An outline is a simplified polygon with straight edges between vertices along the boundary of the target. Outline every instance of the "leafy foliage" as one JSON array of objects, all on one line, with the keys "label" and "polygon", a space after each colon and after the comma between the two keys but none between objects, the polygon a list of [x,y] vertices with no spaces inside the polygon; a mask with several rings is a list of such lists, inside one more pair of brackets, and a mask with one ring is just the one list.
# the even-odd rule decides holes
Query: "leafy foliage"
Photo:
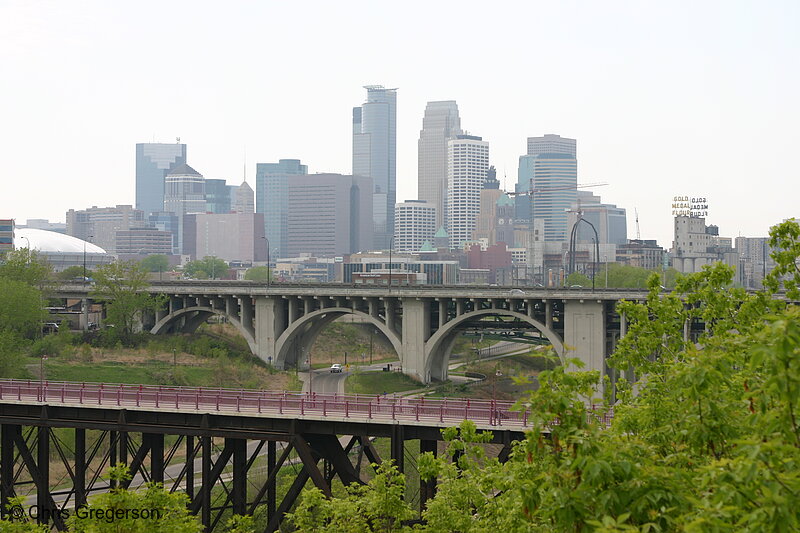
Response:
[{"label": "leafy foliage", "polygon": [[[483,455],[482,438],[469,423],[445,431],[449,451],[440,457],[425,453],[417,460],[421,478],[438,481],[438,490],[422,515],[426,523],[416,529],[431,532],[545,531],[640,532],[776,532],[800,530],[800,308],[791,301],[800,299],[800,226],[792,221],[775,226],[770,237],[778,267],[767,281],[768,292],[750,293],[733,286],[733,268],[717,263],[699,273],[677,278],[675,292],[666,295],[659,275],[651,273],[646,282],[649,293],[645,302],[622,302],[617,309],[628,321],[628,331],[609,362],[618,372],[613,420],[609,426],[590,406],[600,377],[596,372],[570,371],[581,366],[577,360],[539,373],[539,386],[522,404],[531,411],[532,428],[504,465]],[[325,500],[319,493],[308,499],[298,517],[313,525],[302,531],[316,531],[333,523],[338,503]],[[374,489],[369,486],[350,493],[351,521],[359,527],[366,514],[359,508]],[[789,301],[775,294],[782,287]],[[611,404],[602,403],[599,411],[604,414]]]},{"label": "leafy foliage", "polygon": [[148,272],[166,272],[169,268],[169,260],[167,256],[162,254],[154,254],[146,257],[140,261],[141,268]]},{"label": "leafy foliage", "polygon": [[27,248],[21,248],[6,253],[0,265],[0,278],[22,282],[31,286],[41,287],[48,277],[52,269],[51,265],[35,250]]},{"label": "leafy foliage", "polygon": [[148,287],[147,274],[135,261],[111,263],[100,266],[95,273],[95,284],[91,294],[93,298],[106,302],[107,316],[106,323],[114,325],[123,342],[130,338],[135,331],[136,321],[140,313],[157,309],[161,304],[161,298],[149,294],[144,290]]},{"label": "leafy foliage", "polygon": [[228,276],[228,264],[223,260],[213,256],[207,256],[201,260],[191,261],[184,266],[184,273],[187,277],[201,279],[219,279]]},{"label": "leafy foliage", "polygon": [[271,280],[271,274],[269,268],[265,266],[258,266],[248,269],[245,273],[244,279],[249,280],[260,282],[266,282],[268,279],[268,275]]}]

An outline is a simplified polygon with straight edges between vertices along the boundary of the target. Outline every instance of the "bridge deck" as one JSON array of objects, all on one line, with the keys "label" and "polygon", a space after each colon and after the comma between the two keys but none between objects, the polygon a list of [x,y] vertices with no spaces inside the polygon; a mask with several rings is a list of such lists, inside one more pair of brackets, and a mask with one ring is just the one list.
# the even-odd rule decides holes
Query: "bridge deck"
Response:
[{"label": "bridge deck", "polygon": [[117,409],[226,414],[245,416],[308,420],[415,425],[430,427],[443,427],[454,426],[467,419],[472,420],[479,429],[508,429],[523,431],[530,428],[529,413],[527,409],[514,409],[512,402],[458,398],[409,398],[379,395],[348,395],[236,389],[139,385],[21,380],[0,380],[0,404],[18,403],[67,406],[91,408],[96,407]]}]

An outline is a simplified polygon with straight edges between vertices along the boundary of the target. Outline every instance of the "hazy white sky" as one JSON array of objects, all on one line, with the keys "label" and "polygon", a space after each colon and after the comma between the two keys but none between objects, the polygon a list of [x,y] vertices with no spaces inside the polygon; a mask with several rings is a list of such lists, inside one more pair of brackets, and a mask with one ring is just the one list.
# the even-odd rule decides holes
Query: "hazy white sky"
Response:
[{"label": "hazy white sky", "polygon": [[709,223],[719,224],[721,235],[764,236],[772,223],[798,215],[800,124],[800,1],[651,1],[385,2],[16,1],[0,0],[0,217],[64,220],[67,209],[134,203],[135,142],[173,142],[177,135],[188,145],[188,163],[205,176],[241,183],[246,149],[248,179],[254,187],[255,163],[298,157],[314,172],[351,172],[351,108],[364,102],[366,83],[398,87],[398,201],[417,197],[417,138],[427,100],[457,99],[464,128],[490,142],[490,159],[511,189],[528,136],[555,133],[578,139],[579,182],[606,181],[609,185],[595,190],[606,201],[628,208],[629,237],[635,236],[634,208],[638,208],[642,236],[671,245],[671,199],[676,193],[709,197]]}]

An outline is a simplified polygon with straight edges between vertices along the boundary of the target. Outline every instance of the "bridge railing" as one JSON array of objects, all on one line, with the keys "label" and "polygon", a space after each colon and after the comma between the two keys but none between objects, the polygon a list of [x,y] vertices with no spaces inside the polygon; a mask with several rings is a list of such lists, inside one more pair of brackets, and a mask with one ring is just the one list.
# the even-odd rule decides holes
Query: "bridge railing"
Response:
[{"label": "bridge railing", "polygon": [[513,402],[462,398],[408,398],[391,395],[349,395],[239,389],[141,385],[105,383],[22,380],[0,380],[0,401],[36,402],[54,404],[112,407],[134,407],[212,412],[233,412],[252,415],[265,415],[289,417],[330,418],[380,422],[413,421],[445,426],[454,425],[465,419],[474,420],[477,424],[523,429],[529,427],[529,411],[513,409]]}]

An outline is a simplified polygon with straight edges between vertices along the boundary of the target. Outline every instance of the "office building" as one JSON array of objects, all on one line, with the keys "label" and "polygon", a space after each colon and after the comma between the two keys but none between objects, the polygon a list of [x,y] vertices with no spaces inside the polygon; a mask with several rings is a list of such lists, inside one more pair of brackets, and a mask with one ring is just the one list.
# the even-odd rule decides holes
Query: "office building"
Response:
[{"label": "office building", "polygon": [[480,207],[480,193],[487,178],[489,167],[489,143],[476,136],[468,135],[459,135],[454,139],[448,140],[448,177],[447,200],[447,230],[450,240],[450,248],[461,248],[464,242],[471,241]]},{"label": "office building", "polygon": [[289,256],[308,254],[324,257],[333,257],[370,249],[373,243],[372,184],[370,179],[362,176],[334,174],[295,175],[290,181],[288,186],[287,247]]},{"label": "office building", "polygon": [[180,250],[178,249],[179,235],[179,217],[174,213],[162,211],[158,211],[150,214],[147,218],[148,226],[158,230],[170,233],[172,237],[172,250],[170,253],[174,255],[180,255]]},{"label": "office building", "polygon": [[271,257],[287,256],[288,228],[288,187],[291,180],[295,176],[308,174],[308,166],[304,165],[297,159],[280,159],[278,163],[256,163],[256,212],[264,214],[265,224],[265,234],[269,242]]},{"label": "office building", "polygon": [[461,128],[458,107],[454,100],[428,102],[424,114],[423,123],[418,142],[418,199],[434,204],[436,211],[436,224],[439,228],[444,225],[447,182],[448,141],[462,133]]},{"label": "office building", "polygon": [[152,212],[162,211],[164,202],[164,182],[166,175],[179,166],[186,164],[186,144],[140,143],[136,145],[136,196],[135,207],[148,215]]},{"label": "office building", "polygon": [[146,226],[144,212],[129,205],[118,205],[114,207],[99,208],[95,206],[84,210],[78,210],[70,209],[66,214],[66,235],[93,243],[112,254],[117,253],[117,232],[135,227],[142,227]]},{"label": "office building", "polygon": [[163,211],[174,213],[178,218],[178,239],[177,248],[180,253],[184,253],[183,248],[183,230],[184,214],[206,213],[205,181],[202,175],[187,164],[176,168],[166,176]]},{"label": "office building", "polygon": [[576,139],[563,138],[559,135],[547,134],[541,137],[529,137],[527,140],[527,155],[536,156],[554,153],[568,155],[575,159],[576,157]]},{"label": "office building", "polygon": [[4,254],[10,251],[14,250],[14,242],[15,224],[14,219],[0,219],[0,255]]},{"label": "office building", "polygon": [[[567,212],[577,200],[577,175],[576,140],[549,134],[541,137],[528,137],[528,153],[519,159],[518,180],[514,190],[519,193],[529,193],[517,197],[515,215],[518,220],[542,219],[544,223],[544,241],[564,241],[569,240],[570,227]],[[530,217],[524,217],[524,209],[530,209]]]},{"label": "office building", "polygon": [[206,212],[221,214],[232,212],[232,205],[231,188],[224,179],[206,179],[205,184]]},{"label": "office building", "polygon": [[504,194],[500,189],[499,181],[496,178],[496,172],[493,166],[490,166],[487,177],[479,194],[479,208],[471,240],[476,241],[484,240],[488,244],[494,244],[496,217],[496,208],[498,199]]},{"label": "office building", "polygon": [[233,212],[241,214],[251,214],[255,213],[255,206],[254,191],[245,180],[241,185],[236,188],[233,200]]},{"label": "office building", "polygon": [[115,253],[118,255],[139,255],[137,256],[156,254],[171,255],[173,252],[173,237],[172,233],[168,231],[164,231],[151,227],[141,227],[137,228],[125,229],[116,232],[116,244]]},{"label": "office building", "polygon": [[264,228],[263,215],[259,213],[231,213],[223,214],[200,213],[184,215],[184,253],[196,260],[211,256],[217,257],[228,262],[241,262],[247,264],[266,261],[266,241],[264,237]]},{"label": "office building", "polygon": [[[598,233],[599,243],[604,244],[613,244],[622,245],[627,244],[627,233],[626,210],[615,205],[602,203],[600,196],[588,191],[576,191],[577,201],[571,206],[568,218],[568,226],[571,234],[572,227],[577,221],[579,212],[581,213],[581,217],[594,226]],[[580,223],[576,229],[576,242],[592,242],[594,238],[594,232],[584,223]]]},{"label": "office building", "polygon": [[394,233],[394,208],[396,201],[396,111],[397,89],[387,89],[382,86],[364,86],[367,91],[367,100],[362,106],[353,108],[353,154],[352,161],[353,175],[371,178],[373,187],[372,210],[374,237],[372,247],[376,249],[388,249],[391,237]]},{"label": "office building", "polygon": [[398,252],[418,252],[426,241],[432,241],[436,230],[436,209],[433,203],[420,200],[409,200],[395,205],[395,227],[394,250]]}]

